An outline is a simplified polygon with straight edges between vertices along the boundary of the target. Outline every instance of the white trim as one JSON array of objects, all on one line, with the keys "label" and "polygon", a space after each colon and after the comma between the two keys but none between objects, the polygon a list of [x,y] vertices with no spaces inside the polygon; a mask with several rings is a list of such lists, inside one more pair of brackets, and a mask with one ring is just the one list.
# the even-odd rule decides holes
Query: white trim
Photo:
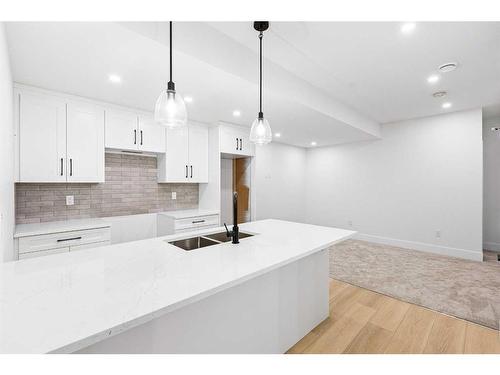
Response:
[{"label": "white trim", "polygon": [[433,244],[410,241],[390,238],[376,236],[360,233],[358,233],[352,238],[360,240],[404,248],[420,251],[438,254],[466,259],[478,261],[483,261],[483,256],[482,251],[474,251],[437,245]]},{"label": "white trim", "polygon": [[488,250],[494,251],[496,252],[500,252],[500,243],[492,242],[484,242],[483,245],[483,249]]}]

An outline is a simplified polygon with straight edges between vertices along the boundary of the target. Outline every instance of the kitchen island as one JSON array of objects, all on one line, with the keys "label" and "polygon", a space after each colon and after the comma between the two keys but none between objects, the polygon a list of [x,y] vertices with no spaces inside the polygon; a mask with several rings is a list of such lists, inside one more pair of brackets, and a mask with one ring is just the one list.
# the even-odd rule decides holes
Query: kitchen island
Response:
[{"label": "kitchen island", "polygon": [[352,236],[353,231],[275,220],[263,220],[240,225],[240,231],[254,236],[241,239],[240,244],[222,243],[190,251],[186,251],[169,243],[177,239],[219,232],[222,228],[162,237],[0,264],[0,353],[283,353],[328,316],[328,247]]}]

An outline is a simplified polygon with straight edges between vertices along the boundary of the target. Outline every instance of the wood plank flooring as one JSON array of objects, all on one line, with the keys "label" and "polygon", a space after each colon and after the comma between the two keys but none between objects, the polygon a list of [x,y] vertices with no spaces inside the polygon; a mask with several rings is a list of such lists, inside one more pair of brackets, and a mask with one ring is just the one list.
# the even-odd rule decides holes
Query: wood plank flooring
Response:
[{"label": "wood plank flooring", "polygon": [[435,354],[488,353],[500,354],[500,335],[498,331],[446,315],[339,281],[331,279],[330,284],[330,316],[286,352],[291,354],[344,353],[372,354],[391,353],[431,353]]}]

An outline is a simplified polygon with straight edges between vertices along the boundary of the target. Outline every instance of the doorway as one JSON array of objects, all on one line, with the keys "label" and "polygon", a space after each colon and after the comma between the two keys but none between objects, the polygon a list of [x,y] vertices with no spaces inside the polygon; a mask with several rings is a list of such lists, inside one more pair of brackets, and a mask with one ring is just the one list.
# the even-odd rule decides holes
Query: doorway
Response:
[{"label": "doorway", "polygon": [[233,192],[238,192],[238,224],[250,221],[251,217],[251,157],[245,157],[241,158],[221,158],[221,217],[222,223],[233,223],[232,202],[232,196]]}]

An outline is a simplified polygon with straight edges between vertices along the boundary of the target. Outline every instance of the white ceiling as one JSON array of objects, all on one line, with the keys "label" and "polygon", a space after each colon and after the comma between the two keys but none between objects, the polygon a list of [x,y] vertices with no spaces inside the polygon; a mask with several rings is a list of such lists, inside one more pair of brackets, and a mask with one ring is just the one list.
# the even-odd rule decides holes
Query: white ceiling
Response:
[{"label": "white ceiling", "polygon": [[[379,122],[384,123],[442,113],[441,103],[445,100],[453,103],[453,110],[460,110],[500,103],[500,22],[418,22],[413,33],[406,35],[401,32],[401,23],[393,22],[277,22],[272,24],[266,43],[266,57],[327,92],[334,97]],[[240,22],[228,23],[211,23],[212,26],[254,49],[258,47],[253,36],[242,27]],[[432,86],[426,82],[427,77],[437,72],[440,65],[451,61],[459,63],[459,69],[441,76],[440,81]],[[449,94],[445,99],[437,100],[432,97],[432,92],[446,90]]]},{"label": "white ceiling", "polygon": [[[308,147],[313,140],[321,146],[376,138],[379,134],[378,123],[431,115],[444,112],[440,105],[441,101],[432,97],[431,92],[444,89],[449,92],[448,100],[453,103],[453,110],[457,110],[500,103],[500,23],[419,23],[413,35],[402,36],[399,23],[273,23],[264,38],[265,71],[264,112],[274,131],[282,133],[281,142]],[[7,31],[14,81],[152,111],[157,96],[168,80],[167,23],[143,22],[122,24],[110,23],[8,23]],[[174,80],[180,93],[194,97],[193,103],[187,105],[190,119],[212,123],[220,120],[250,126],[258,110],[258,75],[257,36],[250,23],[174,23]],[[460,68],[444,76],[438,84],[431,86],[425,80],[441,63],[458,60]],[[118,85],[111,84],[107,79],[109,73],[117,73],[124,81]],[[241,110],[242,116],[238,118],[232,116],[233,109]]]}]

